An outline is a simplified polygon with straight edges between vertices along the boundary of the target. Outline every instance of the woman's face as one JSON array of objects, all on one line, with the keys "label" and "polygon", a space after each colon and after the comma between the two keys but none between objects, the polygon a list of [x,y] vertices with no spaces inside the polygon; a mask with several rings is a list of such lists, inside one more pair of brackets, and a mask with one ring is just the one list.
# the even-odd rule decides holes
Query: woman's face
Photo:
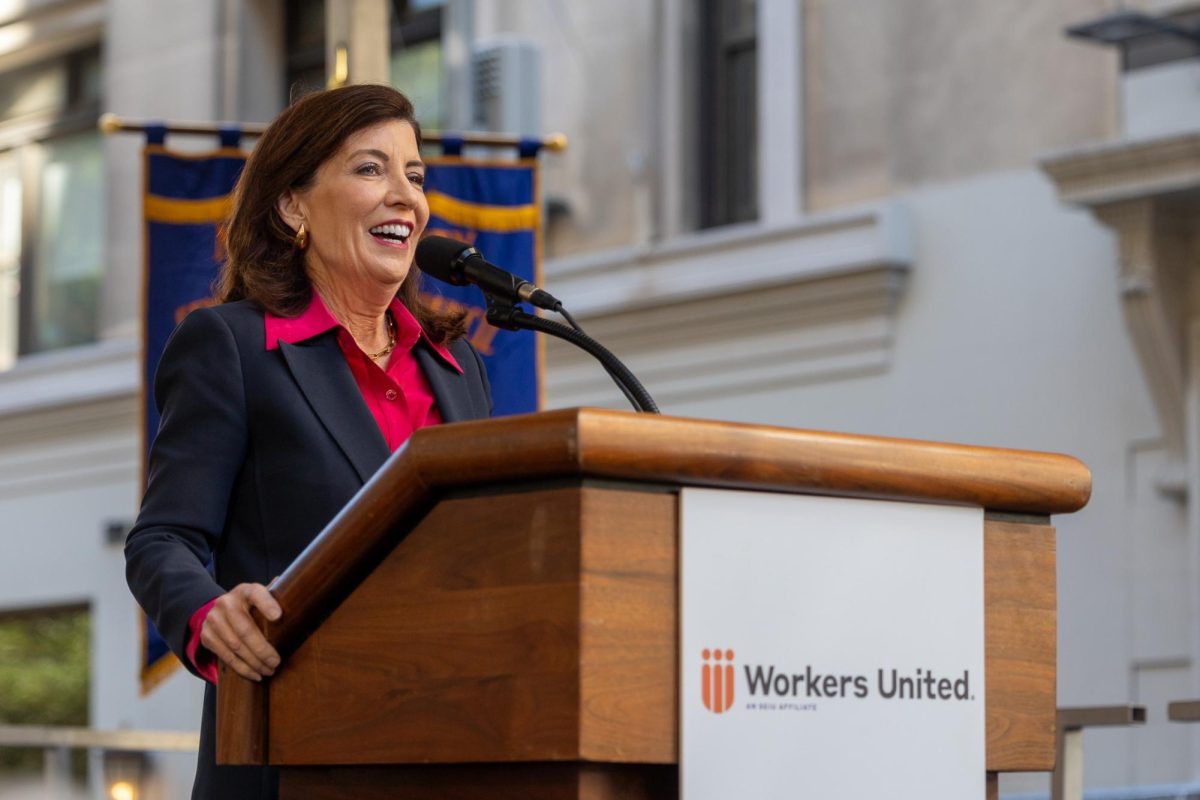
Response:
[{"label": "woman's face", "polygon": [[429,211],[423,188],[425,172],[413,127],[404,120],[389,120],[350,135],[339,150],[319,167],[312,185],[298,192],[290,192],[280,200],[280,212],[294,229],[303,222],[310,236],[306,257],[310,275],[319,282],[334,282],[342,289],[392,296],[408,274],[418,241],[428,221]]}]

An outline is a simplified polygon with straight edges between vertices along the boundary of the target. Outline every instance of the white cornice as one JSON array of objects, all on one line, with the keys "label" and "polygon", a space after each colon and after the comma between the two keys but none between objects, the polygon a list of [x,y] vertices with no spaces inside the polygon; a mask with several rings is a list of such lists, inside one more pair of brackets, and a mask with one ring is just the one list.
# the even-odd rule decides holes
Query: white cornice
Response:
[{"label": "white cornice", "polygon": [[1085,146],[1041,159],[1040,166],[1055,182],[1061,199],[1067,202],[1091,207],[1133,199],[1163,195],[1200,187],[1200,130],[1146,140],[1124,141]]},{"label": "white cornice", "polygon": [[122,483],[135,484],[141,467],[137,415],[131,407],[116,409],[109,403],[98,403],[88,409],[93,412],[87,421],[63,419],[72,416],[57,410],[31,416],[27,421],[41,430],[22,428],[19,441],[9,442],[15,435],[5,430],[11,420],[0,420],[0,433],[4,433],[4,444],[0,446],[0,499],[57,492],[66,487],[77,489],[87,485]]},{"label": "white cornice", "polygon": [[[663,245],[547,264],[548,284],[575,315],[586,320],[588,332],[624,360],[664,407],[680,402],[878,373],[888,367],[895,328],[895,311],[912,258],[911,229],[901,206],[889,205],[777,227],[741,226],[689,235]],[[551,339],[547,344],[546,394],[549,406],[620,405],[625,402],[602,369],[583,353]]]},{"label": "white cornice", "polygon": [[83,405],[120,397],[134,398],[140,390],[139,359],[139,344],[135,339],[124,338],[22,357],[12,369],[0,373],[0,418],[56,407]]},{"label": "white cornice", "polygon": [[0,499],[53,492],[60,488],[136,481],[139,468],[139,435],[140,349],[136,338],[122,338],[24,357],[10,370],[0,373]]},{"label": "white cornice", "polygon": [[1169,459],[1158,487],[1172,496],[1183,498],[1186,485],[1179,476],[1187,474],[1184,464],[1198,456],[1188,450],[1185,388],[1189,381],[1184,360],[1186,351],[1182,333],[1199,311],[1189,300],[1196,255],[1193,219],[1200,205],[1200,130],[1180,134],[1087,146],[1041,159],[1041,167],[1055,183],[1061,200],[1085,207],[1117,235],[1119,279],[1123,312],[1159,420]]}]

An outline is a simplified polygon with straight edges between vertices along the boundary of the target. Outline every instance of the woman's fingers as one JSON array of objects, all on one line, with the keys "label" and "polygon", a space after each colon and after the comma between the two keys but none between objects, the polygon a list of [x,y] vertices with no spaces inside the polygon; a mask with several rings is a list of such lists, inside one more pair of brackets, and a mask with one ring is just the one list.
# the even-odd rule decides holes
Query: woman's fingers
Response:
[{"label": "woman's fingers", "polygon": [[[223,663],[229,666],[241,676],[250,680],[259,681],[262,676],[259,672],[251,667],[226,641],[235,639],[225,623],[219,619],[219,614],[214,617],[215,607],[205,619],[201,634],[201,644],[210,651]],[[240,643],[234,642],[240,649]]]},{"label": "woman's fingers", "polygon": [[[205,623],[208,628],[210,621],[212,630],[220,644],[226,652],[225,661],[242,675],[246,674],[237,667],[242,664],[253,673],[249,677],[256,679],[262,676],[269,675],[273,672],[256,654],[224,615],[218,614],[214,619],[215,606]],[[221,659],[221,653],[214,651]]]},{"label": "woman's fingers", "polygon": [[271,621],[278,620],[283,611],[267,587],[260,584],[241,584],[238,588],[242,590],[250,605],[257,609],[265,618]]},{"label": "woman's fingers", "polygon": [[240,675],[252,680],[260,680],[262,676],[271,676],[281,661],[278,653],[265,638],[249,613],[253,607],[269,620],[277,620],[283,611],[268,590],[260,584],[241,584],[218,599],[206,617],[201,633],[201,643]]},{"label": "woman's fingers", "polygon": [[236,644],[226,637],[226,642],[238,655],[255,669],[265,675],[273,673],[274,667],[278,665],[278,655],[262,635],[254,621],[243,608],[228,616],[226,621],[235,638]]}]

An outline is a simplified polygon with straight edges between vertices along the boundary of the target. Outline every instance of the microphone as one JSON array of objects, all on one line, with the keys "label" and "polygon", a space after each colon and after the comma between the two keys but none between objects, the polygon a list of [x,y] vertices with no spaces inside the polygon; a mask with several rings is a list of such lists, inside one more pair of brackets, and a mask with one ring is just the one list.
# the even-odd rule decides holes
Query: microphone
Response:
[{"label": "microphone", "polygon": [[460,241],[442,236],[432,235],[423,237],[417,245],[416,260],[419,268],[432,277],[455,286],[476,285],[486,294],[494,295],[511,302],[527,302],[537,307],[561,313],[562,303],[544,290],[488,262],[472,247]]}]

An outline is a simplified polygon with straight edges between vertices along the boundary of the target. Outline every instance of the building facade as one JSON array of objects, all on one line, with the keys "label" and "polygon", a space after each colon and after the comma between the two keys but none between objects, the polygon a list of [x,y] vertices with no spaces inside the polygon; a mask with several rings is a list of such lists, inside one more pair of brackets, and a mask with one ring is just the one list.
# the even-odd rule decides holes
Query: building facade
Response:
[{"label": "building facade", "polygon": [[[1165,721],[1166,702],[1200,696],[1200,369],[1194,199],[1200,178],[1200,60],[1159,37],[1115,47],[1068,39],[1064,29],[1111,14],[1110,0],[1055,0],[1020,4],[954,0],[448,0],[391,3],[389,70],[394,84],[414,97],[425,126],[464,130],[484,119],[470,53],[510,41],[535,48],[541,67],[496,87],[493,101],[529,109],[516,123],[568,134],[567,151],[543,155],[546,283],[591,332],[631,365],[668,414],[1066,452],[1094,470],[1094,495],[1086,510],[1058,521],[1060,705],[1145,704],[1150,718],[1145,727],[1087,734],[1086,785],[1117,788],[1200,786],[1200,742],[1190,727]],[[320,83],[328,62],[327,9],[312,0],[31,0],[0,12],[0,566],[0,615],[59,608],[85,608],[92,619],[89,722],[94,728],[185,729],[199,724],[199,685],[181,671],[145,698],[137,694],[138,612],[125,589],[119,531],[136,515],[140,477],[138,348],[142,261],[140,140],[95,132],[100,110],[138,119],[268,121],[296,87]],[[547,345],[547,406],[624,405],[600,367],[552,342]],[[182,797],[192,774],[188,755],[151,754],[143,797]],[[1200,3],[1145,0],[1127,8],[1190,26]],[[1003,794],[1045,794],[1046,775],[1005,776]],[[176,147],[204,149],[213,142],[173,137]],[[93,786],[103,784],[101,760],[93,758]]]}]

